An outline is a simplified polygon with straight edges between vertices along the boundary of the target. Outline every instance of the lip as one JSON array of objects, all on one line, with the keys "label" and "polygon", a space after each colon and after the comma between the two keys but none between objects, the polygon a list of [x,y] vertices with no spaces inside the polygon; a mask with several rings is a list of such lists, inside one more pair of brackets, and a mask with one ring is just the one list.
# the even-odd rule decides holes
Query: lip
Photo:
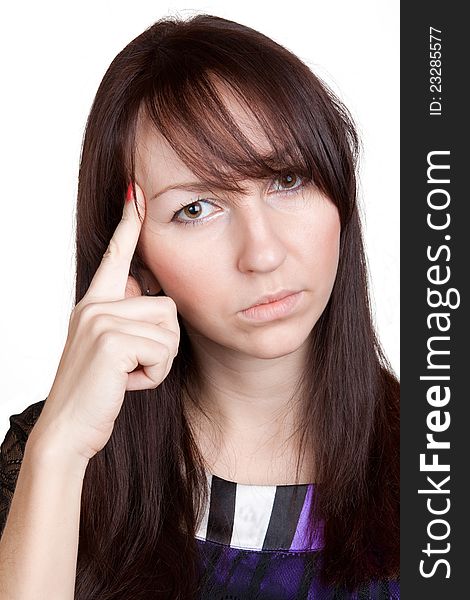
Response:
[{"label": "lip", "polygon": [[277,300],[256,305],[243,310],[239,314],[245,319],[251,321],[264,322],[286,317],[293,313],[298,306],[303,296],[303,291],[291,292]]},{"label": "lip", "polygon": [[288,296],[293,294],[298,293],[298,290],[293,290],[283,289],[275,293],[267,294],[262,296],[252,305],[242,310],[248,310],[256,306],[273,302],[280,300]]}]

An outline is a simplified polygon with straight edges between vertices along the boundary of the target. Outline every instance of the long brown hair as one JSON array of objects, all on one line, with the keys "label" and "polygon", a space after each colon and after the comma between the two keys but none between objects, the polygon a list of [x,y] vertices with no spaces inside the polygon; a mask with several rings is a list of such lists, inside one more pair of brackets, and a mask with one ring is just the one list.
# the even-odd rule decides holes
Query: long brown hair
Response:
[{"label": "long brown hair", "polygon": [[[305,446],[314,441],[316,498],[310,518],[312,527],[322,518],[324,525],[324,545],[321,576],[325,584],[354,588],[375,578],[396,578],[399,571],[399,383],[380,346],[372,324],[360,220],[358,213],[356,175],[360,146],[352,118],[340,100],[303,62],[282,46],[253,29],[222,18],[201,14],[187,20],[171,17],[157,21],[128,44],[112,61],[99,87],[87,121],[80,166],[76,222],[76,303],[84,296],[122,213],[122,204],[128,181],[134,179],[137,120],[143,110],[189,168],[210,186],[239,191],[242,179],[277,175],[281,166],[310,179],[337,205],[341,223],[340,254],[337,275],[329,302],[309,337],[309,354],[302,377],[302,438]],[[205,466],[185,415],[184,398],[190,396],[196,405],[200,379],[187,332],[181,322],[180,348],[168,377],[155,390],[128,391],[108,444],[89,462],[83,486],[76,588],[76,599],[194,598],[198,586],[198,555],[194,537],[201,508],[207,499]],[[232,120],[214,86],[216,78],[228,85],[254,114],[272,146],[272,155],[263,157]],[[130,272],[143,285],[144,261],[136,251]]]}]

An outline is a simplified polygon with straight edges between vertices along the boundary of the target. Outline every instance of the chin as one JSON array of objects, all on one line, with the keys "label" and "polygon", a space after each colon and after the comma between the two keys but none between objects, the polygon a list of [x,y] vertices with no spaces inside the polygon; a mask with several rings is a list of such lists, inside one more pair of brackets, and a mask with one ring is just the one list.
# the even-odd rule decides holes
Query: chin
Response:
[{"label": "chin", "polygon": [[240,350],[255,358],[272,359],[283,357],[293,353],[297,351],[306,344],[311,330],[301,333],[293,330],[289,336],[289,333],[271,332],[266,332],[266,335],[260,335],[259,331],[257,332],[258,338],[252,336],[248,342],[244,344]]}]

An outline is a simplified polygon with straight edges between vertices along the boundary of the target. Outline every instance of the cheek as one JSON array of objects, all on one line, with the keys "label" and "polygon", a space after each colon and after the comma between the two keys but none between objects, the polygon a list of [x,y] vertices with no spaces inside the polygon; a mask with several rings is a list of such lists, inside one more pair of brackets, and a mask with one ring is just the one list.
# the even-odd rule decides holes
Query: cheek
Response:
[{"label": "cheek", "polygon": [[[189,322],[198,322],[207,320],[207,306],[216,303],[218,298],[222,304],[226,301],[227,292],[226,285],[220,283],[226,281],[227,273],[216,271],[223,268],[224,260],[211,260],[211,256],[204,252],[195,252],[194,245],[179,245],[177,249],[170,235],[156,235],[154,230],[153,234],[143,233],[142,240],[142,250],[145,262],[157,277],[160,284],[165,291],[175,302],[181,315]],[[287,250],[293,260],[292,265],[293,271],[299,269],[299,279],[293,283],[303,284],[312,291],[317,299],[317,309],[328,301],[335,280],[339,257],[340,223],[338,211],[332,202],[326,201],[310,212],[310,218],[302,219],[302,226],[294,226],[285,240]]]},{"label": "cheek", "polygon": [[303,231],[303,242],[302,247],[306,249],[305,262],[313,281],[314,288],[320,293],[329,295],[333,286],[337,271],[339,257],[340,237],[341,229],[339,215],[335,206],[331,203],[324,206],[322,211],[307,223]]},{"label": "cheek", "polygon": [[145,262],[158,279],[159,283],[167,295],[174,300],[180,313],[185,317],[194,313],[195,307],[207,307],[208,299],[217,297],[217,282],[223,281],[222,275],[214,271],[215,265],[208,256],[194,251],[194,247],[181,247],[175,248],[173,244],[166,243],[166,239],[162,236],[161,238],[147,243],[144,252]]}]

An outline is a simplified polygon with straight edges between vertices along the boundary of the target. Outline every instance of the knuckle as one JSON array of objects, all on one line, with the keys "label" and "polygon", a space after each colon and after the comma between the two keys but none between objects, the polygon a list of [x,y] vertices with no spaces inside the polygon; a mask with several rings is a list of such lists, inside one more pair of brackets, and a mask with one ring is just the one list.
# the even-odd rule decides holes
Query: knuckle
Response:
[{"label": "knuckle", "polygon": [[89,332],[94,338],[99,338],[104,331],[109,328],[108,322],[110,318],[100,313],[96,313],[89,317],[87,324]]},{"label": "knuckle", "polygon": [[180,337],[178,333],[172,331],[173,341],[173,345],[175,349],[175,355],[178,351]]},{"label": "knuckle", "polygon": [[163,362],[163,360],[168,360],[170,357],[170,350],[168,345],[164,343],[160,342],[157,342],[158,346],[158,350],[160,355],[160,361]]},{"label": "knuckle", "polygon": [[173,314],[176,319],[177,313],[177,306],[175,302],[172,297],[165,296],[164,298],[166,299],[168,307],[168,310],[172,311]]},{"label": "knuckle", "polygon": [[116,349],[119,342],[117,333],[111,330],[106,330],[100,332],[97,336],[96,341],[100,351],[108,352],[112,352]]},{"label": "knuckle", "polygon": [[169,362],[172,357],[172,353],[170,349],[170,347],[166,346],[165,347],[166,360]]},{"label": "knuckle", "polygon": [[155,389],[160,385],[160,381],[158,377],[157,379],[152,381],[154,382],[150,385],[149,385],[148,389]]},{"label": "knuckle", "polygon": [[90,302],[80,307],[79,312],[80,318],[86,322],[90,320],[95,318],[99,314],[100,308],[99,304],[95,302]]},{"label": "knuckle", "polygon": [[172,298],[168,296],[161,296],[160,295],[159,300],[161,300],[170,308],[176,309],[176,304]]}]

